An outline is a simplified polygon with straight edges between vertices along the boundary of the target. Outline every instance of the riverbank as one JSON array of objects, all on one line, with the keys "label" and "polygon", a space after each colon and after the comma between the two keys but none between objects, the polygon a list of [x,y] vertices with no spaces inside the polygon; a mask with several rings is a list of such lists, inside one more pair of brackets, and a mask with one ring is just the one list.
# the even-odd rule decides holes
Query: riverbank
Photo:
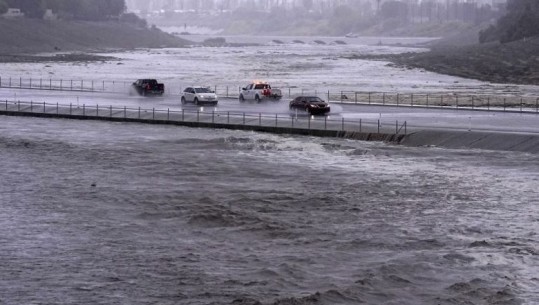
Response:
[{"label": "riverbank", "polygon": [[[18,19],[12,20],[0,19],[0,62],[31,62],[54,61],[96,61],[109,59],[99,56],[78,53],[91,53],[140,48],[184,47],[188,45],[188,41],[163,32],[156,28],[142,28],[126,23],[113,21],[103,22],[63,21],[65,20],[50,21],[31,19]],[[35,56],[40,53],[75,53],[79,54],[62,55],[58,56]]]},{"label": "riverbank", "polygon": [[419,68],[438,73],[491,82],[530,85],[539,85],[539,36],[534,38],[526,39],[504,44],[498,42],[457,46],[442,42],[432,45],[430,51],[418,53],[414,52],[401,54],[379,55],[354,55],[349,58],[363,59],[386,60],[397,66]]}]

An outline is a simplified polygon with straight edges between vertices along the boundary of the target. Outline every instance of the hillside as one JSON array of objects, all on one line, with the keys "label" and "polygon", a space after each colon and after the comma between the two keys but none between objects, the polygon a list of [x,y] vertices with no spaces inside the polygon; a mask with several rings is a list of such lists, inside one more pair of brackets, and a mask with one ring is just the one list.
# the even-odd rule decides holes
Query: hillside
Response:
[{"label": "hillside", "polygon": [[501,83],[507,83],[539,85],[539,36],[534,37],[503,44],[496,42],[463,46],[453,46],[441,45],[433,47],[430,52],[422,53],[410,53],[390,58],[394,62],[403,65],[420,68],[439,73]]},{"label": "hillside", "polygon": [[24,19],[12,20],[0,19],[0,54],[7,55],[55,52],[90,52],[117,49],[172,47],[183,47],[189,42],[163,32],[157,29],[151,29],[136,27],[130,24],[111,21],[107,22],[60,21],[49,21],[33,19]]}]

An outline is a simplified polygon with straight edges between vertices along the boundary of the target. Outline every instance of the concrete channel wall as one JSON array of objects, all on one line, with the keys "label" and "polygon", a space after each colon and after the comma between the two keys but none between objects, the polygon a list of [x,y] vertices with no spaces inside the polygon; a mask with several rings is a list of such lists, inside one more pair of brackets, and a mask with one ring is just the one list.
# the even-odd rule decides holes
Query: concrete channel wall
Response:
[{"label": "concrete channel wall", "polygon": [[293,134],[326,137],[333,137],[346,138],[369,141],[381,141],[399,143],[406,134],[406,122],[374,120],[370,121],[337,119],[331,120],[324,116],[315,117],[306,115],[296,116],[289,114],[275,114],[270,115],[247,113],[189,111],[183,110],[179,111],[120,107],[105,107],[81,105],[65,105],[41,103],[17,102],[4,101],[0,105],[0,115],[87,120],[171,125],[191,127],[259,131],[280,134]]},{"label": "concrete channel wall", "polygon": [[325,118],[313,119],[309,116],[301,117],[239,113],[209,113],[147,109],[136,109],[90,106],[47,104],[34,104],[19,102],[5,102],[0,108],[0,115],[87,120],[97,120],[119,122],[171,125],[191,127],[243,130],[281,134],[292,134],[325,137],[332,137],[345,138],[366,141],[378,141],[404,145],[411,147],[438,147],[456,149],[477,149],[511,151],[515,151],[531,153],[539,153],[539,134],[527,134],[492,132],[425,130],[410,132],[406,131],[406,122],[371,122],[336,120],[329,120]]}]

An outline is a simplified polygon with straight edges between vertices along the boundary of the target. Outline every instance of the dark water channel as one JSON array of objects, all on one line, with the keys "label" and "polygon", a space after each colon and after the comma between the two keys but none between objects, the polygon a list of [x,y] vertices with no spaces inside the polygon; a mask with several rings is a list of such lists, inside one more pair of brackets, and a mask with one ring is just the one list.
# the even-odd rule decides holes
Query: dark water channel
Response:
[{"label": "dark water channel", "polygon": [[519,153],[398,147],[379,143],[218,130],[112,123],[1,117],[0,128],[0,304],[361,304],[537,304],[539,300],[539,236],[539,156]]}]

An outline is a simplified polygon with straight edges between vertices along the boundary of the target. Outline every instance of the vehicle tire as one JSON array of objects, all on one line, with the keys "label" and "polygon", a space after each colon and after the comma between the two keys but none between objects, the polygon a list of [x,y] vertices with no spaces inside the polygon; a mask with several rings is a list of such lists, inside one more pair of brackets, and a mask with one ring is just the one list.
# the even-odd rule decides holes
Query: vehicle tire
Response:
[{"label": "vehicle tire", "polygon": [[240,94],[239,96],[239,100],[240,102],[244,102],[245,100],[243,94]]},{"label": "vehicle tire", "polygon": [[194,104],[197,105],[199,104],[199,102],[198,98],[195,98],[194,100]]},{"label": "vehicle tire", "polygon": [[181,104],[185,104],[186,102],[185,97],[182,97],[181,100]]},{"label": "vehicle tire", "polygon": [[259,95],[256,95],[255,97],[255,101],[258,103],[261,101]]}]

